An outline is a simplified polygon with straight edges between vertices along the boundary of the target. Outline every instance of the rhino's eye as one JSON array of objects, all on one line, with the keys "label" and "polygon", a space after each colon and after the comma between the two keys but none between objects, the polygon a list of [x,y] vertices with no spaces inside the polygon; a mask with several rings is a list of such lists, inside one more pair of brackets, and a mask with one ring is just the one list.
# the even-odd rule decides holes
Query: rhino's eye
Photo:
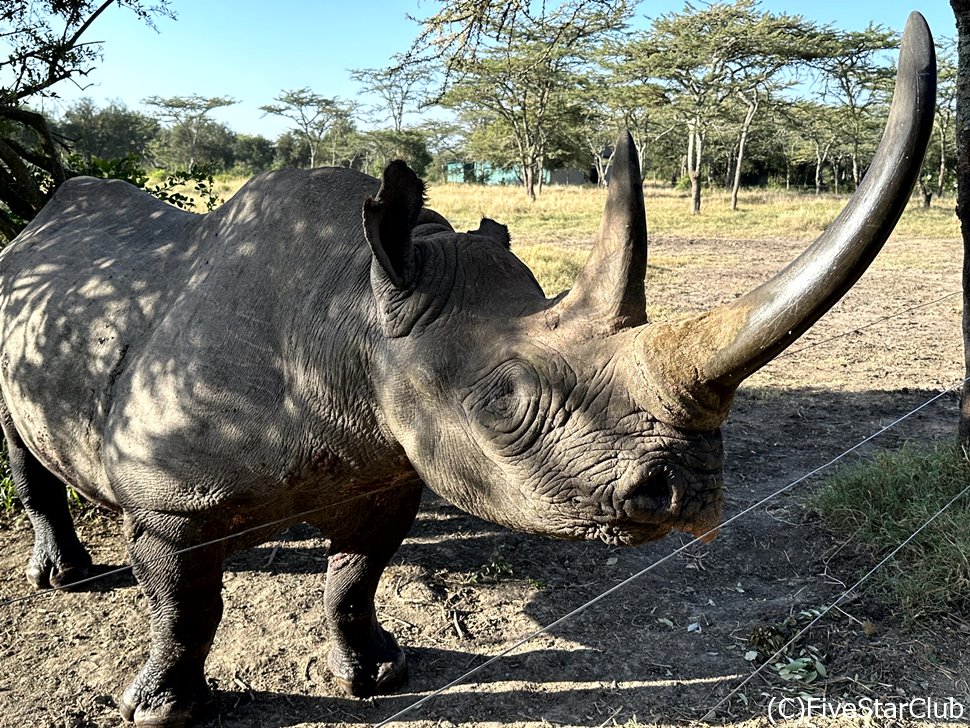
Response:
[{"label": "rhino's eye", "polygon": [[535,419],[540,399],[540,384],[538,375],[532,367],[521,362],[507,362],[496,368],[482,381],[477,389],[472,408],[477,420],[495,435],[515,439],[516,435],[530,426]]}]

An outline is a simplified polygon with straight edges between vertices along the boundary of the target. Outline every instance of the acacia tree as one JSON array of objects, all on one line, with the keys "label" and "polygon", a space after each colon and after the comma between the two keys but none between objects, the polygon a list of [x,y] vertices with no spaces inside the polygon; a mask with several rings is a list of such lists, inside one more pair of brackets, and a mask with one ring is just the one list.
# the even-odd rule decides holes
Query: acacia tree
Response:
[{"label": "acacia tree", "polygon": [[278,103],[260,107],[264,114],[272,114],[288,119],[294,123],[292,131],[307,143],[309,150],[309,163],[311,168],[315,167],[319,150],[328,139],[332,142],[332,164],[337,156],[337,139],[341,130],[346,131],[347,126],[352,126],[351,122],[354,106],[335,97],[325,97],[305,87],[300,89],[282,91],[275,99]]},{"label": "acacia tree", "polygon": [[788,126],[802,142],[796,145],[801,159],[814,165],[814,186],[816,195],[821,194],[823,187],[825,166],[831,162],[832,156],[842,140],[840,136],[843,130],[840,117],[834,108],[815,101],[805,100],[787,104],[779,109]]},{"label": "acacia tree", "polygon": [[137,0],[7,0],[0,5],[0,236],[10,239],[36,214],[58,186],[75,173],[65,163],[61,154],[65,142],[52,132],[49,120],[30,106],[38,100],[56,96],[56,86],[70,79],[80,84],[100,60],[101,44],[84,39],[94,22],[113,4],[127,8],[151,26],[153,17],[164,16],[173,17],[166,0],[156,0],[150,5]]},{"label": "acacia tree", "polygon": [[455,122],[432,119],[426,119],[416,128],[422,135],[428,152],[432,155],[433,160],[428,169],[433,179],[443,180],[447,179],[447,163],[452,159],[459,158],[463,156],[466,145],[465,128]]},{"label": "acacia tree", "polygon": [[829,29],[815,41],[822,52],[814,64],[823,74],[822,99],[837,104],[843,117],[842,126],[850,151],[853,183],[859,185],[862,169],[861,159],[865,144],[877,142],[879,125],[874,118],[874,110],[884,104],[889,95],[894,74],[893,67],[885,62],[882,52],[899,47],[899,36],[896,32],[871,23],[864,31],[846,31]]},{"label": "acacia tree", "polygon": [[218,108],[234,105],[238,102],[230,97],[204,97],[197,94],[187,96],[176,96],[167,98],[152,96],[142,100],[145,104],[156,108],[158,118],[169,123],[173,140],[184,138],[186,143],[180,161],[190,169],[196,164],[197,148],[200,135],[210,122],[209,113]]},{"label": "acacia tree", "polygon": [[390,119],[394,132],[401,132],[404,127],[404,119],[406,114],[420,106],[424,98],[425,88],[433,76],[427,66],[408,62],[404,56],[396,55],[391,58],[395,64],[386,68],[372,69],[354,69],[350,71],[351,78],[361,84],[363,90],[374,94],[381,98],[385,104],[381,108],[386,114],[385,119]]},{"label": "acacia tree", "polygon": [[735,184],[739,183],[747,136],[766,95],[777,85],[779,72],[813,54],[810,40],[816,33],[815,26],[798,16],[773,14],[760,10],[757,0],[736,0],[732,2],[716,2],[699,8],[688,2],[683,12],[664,15],[654,20],[650,28],[632,39],[623,50],[624,76],[652,79],[663,86],[686,134],[687,172],[691,182],[692,211],[696,214],[701,210],[701,172],[705,160],[704,147],[708,130],[721,119],[722,111],[732,100],[740,102],[745,109],[738,131]]},{"label": "acacia tree", "polygon": [[498,123],[507,130],[513,145],[525,192],[534,200],[557,128],[568,117],[575,118],[574,100],[569,91],[576,84],[580,71],[590,63],[596,44],[621,27],[630,14],[625,0],[608,3],[574,0],[549,11],[544,5],[535,13],[520,9],[514,23],[486,24],[482,30],[490,35],[471,52],[449,56],[445,63],[453,75],[450,85],[441,96],[440,103],[468,117],[476,117],[488,126]]}]

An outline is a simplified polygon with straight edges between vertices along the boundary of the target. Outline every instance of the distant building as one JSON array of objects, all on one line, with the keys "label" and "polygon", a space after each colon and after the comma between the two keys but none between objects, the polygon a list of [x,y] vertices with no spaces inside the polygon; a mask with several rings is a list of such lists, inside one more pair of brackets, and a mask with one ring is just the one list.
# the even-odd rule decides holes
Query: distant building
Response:
[{"label": "distant building", "polygon": [[[448,162],[445,169],[446,182],[493,185],[521,185],[523,180],[516,169],[497,167],[487,162]],[[589,173],[575,168],[570,169],[544,170],[542,183],[558,185],[577,185],[589,182]]]}]

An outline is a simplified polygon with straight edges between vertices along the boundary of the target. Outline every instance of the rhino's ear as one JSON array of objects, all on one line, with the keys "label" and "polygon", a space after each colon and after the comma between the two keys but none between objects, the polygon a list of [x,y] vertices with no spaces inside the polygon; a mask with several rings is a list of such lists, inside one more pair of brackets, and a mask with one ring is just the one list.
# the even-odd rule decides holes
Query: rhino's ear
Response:
[{"label": "rhino's ear", "polygon": [[483,217],[477,230],[468,231],[469,234],[482,236],[490,238],[501,244],[506,248],[510,248],[510,235],[507,226],[490,219]]},{"label": "rhino's ear", "polygon": [[397,160],[388,164],[384,171],[381,186],[376,197],[366,199],[363,208],[363,221],[364,231],[376,261],[394,286],[405,289],[414,279],[414,252],[410,234],[416,225],[424,202],[424,184],[405,162]]}]

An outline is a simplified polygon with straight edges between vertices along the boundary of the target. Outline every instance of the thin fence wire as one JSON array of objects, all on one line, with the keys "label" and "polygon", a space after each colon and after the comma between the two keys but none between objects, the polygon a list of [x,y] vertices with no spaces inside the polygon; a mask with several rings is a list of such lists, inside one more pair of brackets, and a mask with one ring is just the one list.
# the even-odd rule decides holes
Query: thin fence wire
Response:
[{"label": "thin fence wire", "polygon": [[[698,536],[573,610],[536,631],[520,639],[478,666],[377,724],[374,728],[380,728],[421,706],[526,644],[581,613],[668,561],[684,552],[700,541],[740,518],[835,464],[850,454],[965,383],[967,378],[938,394],[851,447],[836,457],[741,511],[714,528]],[[340,501],[304,511],[248,528],[222,537],[183,548],[141,563],[150,564],[198,549],[210,546],[288,522],[295,522],[307,516],[388,491],[397,486],[389,486]],[[67,585],[49,588],[0,602],[0,609],[67,589],[74,589],[99,580],[130,571],[133,566],[129,564]],[[822,345],[919,309],[941,302],[961,292],[955,291],[934,300],[906,308],[856,328],[784,353],[793,354]],[[810,628],[818,620],[814,620],[806,629]],[[757,671],[748,678],[753,678]]]},{"label": "thin fence wire", "polygon": [[[304,511],[235,532],[231,534],[176,550],[138,563],[144,565],[160,562],[194,550],[211,546],[238,538],[248,534],[290,522],[294,523],[299,522],[307,516],[344,505],[348,503],[367,498],[398,488],[399,486],[395,484],[361,494],[339,501]],[[61,586],[51,587],[24,595],[7,599],[0,603],[0,609],[18,603],[46,596],[59,591],[71,591],[101,579],[131,571],[134,565],[128,565],[104,572]]]},{"label": "thin fence wire", "polygon": [[376,724],[373,728],[381,728],[408,714],[500,660],[526,644],[585,611],[693,546],[723,528],[839,462],[846,457],[961,386],[970,379],[967,377],[936,395],[905,414],[899,417],[830,460],[742,510],[719,525],[698,536],[550,623],[519,639],[484,662]]},{"label": "thin fence wire", "polygon": [[846,589],[831,603],[823,609],[804,627],[800,630],[749,675],[705,713],[703,717],[691,723],[690,728],[697,726],[703,721],[715,716],[718,708],[729,700],[795,643],[831,611],[853,594],[864,583],[889,562],[902,550],[907,546],[924,530],[957,501],[970,492],[970,484],[952,498],[897,546],[883,558],[855,583]]},{"label": "thin fence wire", "polygon": [[[354,496],[345,500],[308,510],[286,517],[248,528],[229,535],[187,547],[142,563],[152,563],[200,548],[209,546],[283,523],[290,520],[298,519],[386,491],[394,486]],[[797,349],[785,351],[780,356],[792,355],[830,342],[871,327],[913,311],[936,304],[958,294],[963,291],[953,291],[939,298],[903,309],[855,328]],[[100,573],[65,585],[51,587],[28,594],[0,601],[0,609],[16,603],[42,597],[58,591],[73,590],[91,583],[130,571],[133,565],[128,565]]]},{"label": "thin fence wire", "polygon": [[[345,500],[301,512],[293,515],[248,528],[232,534],[178,550],[166,555],[142,562],[148,564],[196,549],[214,545],[223,541],[228,541],[253,532],[278,525],[289,520],[298,519],[386,491],[394,486],[354,496]],[[51,587],[28,594],[0,601],[0,609],[16,603],[42,597],[58,591],[73,590],[91,583],[130,571],[133,565],[128,565],[100,573],[65,585]],[[939,303],[962,292],[953,291],[939,298],[900,310],[856,328],[813,343],[801,348],[785,351],[780,356],[792,355],[830,342],[871,327],[913,311]]]},{"label": "thin fence wire", "polygon": [[781,353],[778,358],[797,354],[862,331],[911,312],[937,304],[962,293],[962,290],[956,290],[936,299],[908,307],[871,321],[857,327],[803,346],[787,350]]}]

